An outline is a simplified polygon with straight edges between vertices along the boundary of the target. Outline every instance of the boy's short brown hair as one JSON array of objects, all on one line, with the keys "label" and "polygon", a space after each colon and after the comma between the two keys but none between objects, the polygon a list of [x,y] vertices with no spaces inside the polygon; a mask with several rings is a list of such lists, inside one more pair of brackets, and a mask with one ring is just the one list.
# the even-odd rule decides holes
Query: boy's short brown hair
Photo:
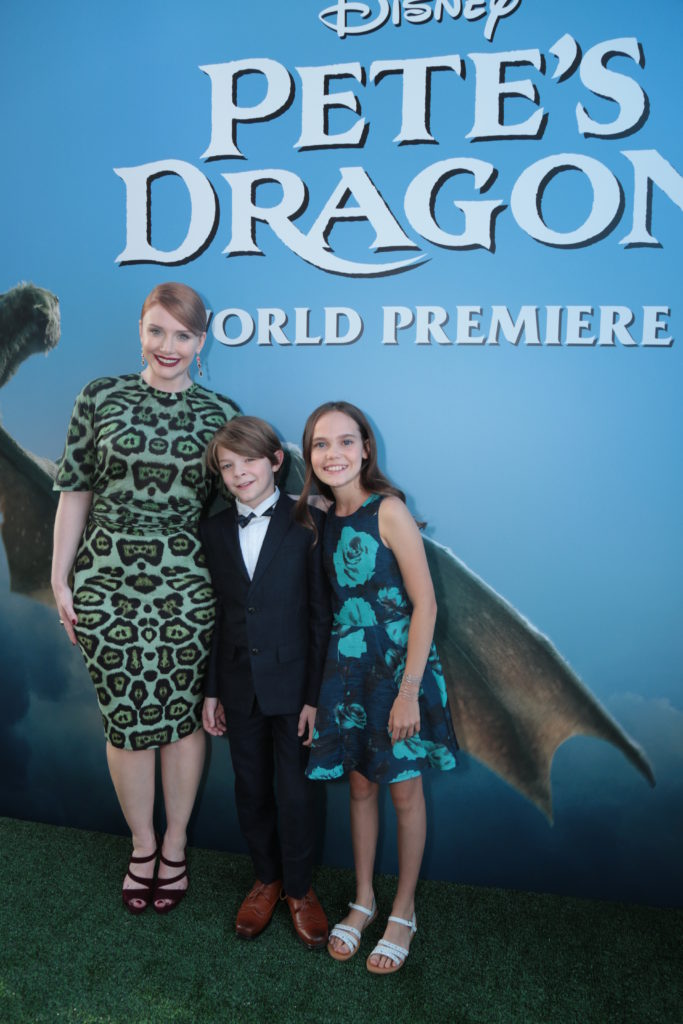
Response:
[{"label": "boy's short brown hair", "polygon": [[284,448],[273,428],[265,420],[251,416],[238,416],[222,425],[208,443],[206,454],[207,465],[212,472],[220,475],[220,468],[218,458],[218,448],[225,448],[240,455],[253,458],[267,458],[272,466],[276,461],[276,453]]}]

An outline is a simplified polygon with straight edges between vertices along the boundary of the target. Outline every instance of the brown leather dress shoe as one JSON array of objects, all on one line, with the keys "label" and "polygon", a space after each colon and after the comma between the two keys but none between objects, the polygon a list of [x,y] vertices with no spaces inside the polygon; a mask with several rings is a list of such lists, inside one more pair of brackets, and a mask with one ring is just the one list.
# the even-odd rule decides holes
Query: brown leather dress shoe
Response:
[{"label": "brown leather dress shoe", "polygon": [[280,880],[266,884],[257,880],[239,908],[236,919],[236,933],[238,937],[245,939],[252,939],[258,936],[265,928],[271,919],[276,905],[280,897],[282,885]]},{"label": "brown leather dress shoe", "polygon": [[288,896],[287,900],[296,933],[303,943],[310,949],[320,949],[325,948],[328,937],[328,922],[324,911],[312,887],[303,898],[297,899]]}]

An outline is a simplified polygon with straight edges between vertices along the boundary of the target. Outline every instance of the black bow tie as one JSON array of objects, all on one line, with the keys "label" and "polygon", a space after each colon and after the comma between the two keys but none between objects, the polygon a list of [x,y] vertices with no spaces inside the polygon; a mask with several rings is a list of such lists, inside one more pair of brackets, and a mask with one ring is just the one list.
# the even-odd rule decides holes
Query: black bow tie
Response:
[{"label": "black bow tie", "polygon": [[277,501],[258,516],[255,512],[251,512],[247,515],[238,514],[237,517],[238,524],[240,528],[246,527],[253,519],[263,517],[268,517],[272,516],[275,510]]}]

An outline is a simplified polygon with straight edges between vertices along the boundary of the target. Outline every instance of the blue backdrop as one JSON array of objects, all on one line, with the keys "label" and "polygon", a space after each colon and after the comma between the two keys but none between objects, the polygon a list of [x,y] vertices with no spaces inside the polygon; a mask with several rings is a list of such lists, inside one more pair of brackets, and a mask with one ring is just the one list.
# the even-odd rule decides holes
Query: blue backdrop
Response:
[{"label": "blue backdrop", "polygon": [[[273,422],[284,438],[298,442],[307,413],[321,401],[342,396],[367,409],[380,435],[384,464],[434,538],[447,545],[547,635],[608,709],[648,752],[658,781],[653,791],[611,746],[578,738],[560,748],[553,766],[555,826],[482,766],[464,756],[458,772],[429,782],[430,827],[424,874],[469,882],[661,903],[680,903],[683,774],[680,402],[683,151],[677,79],[683,8],[673,0],[652,7],[630,0],[564,5],[540,0],[425,3],[367,0],[364,19],[352,3],[200,2],[190,11],[177,0],[97,6],[77,0],[67,5],[6,3],[0,73],[3,118],[1,290],[28,279],[60,296],[62,340],[48,358],[27,361],[0,394],[3,427],[40,456],[59,457],[74,395],[93,376],[129,372],[139,365],[137,320],[144,295],[160,280],[180,279],[201,291],[214,315],[207,355],[208,384]],[[106,772],[99,718],[87,673],[62,637],[54,611],[10,592],[4,553],[0,555],[1,813],[115,831],[124,828]],[[214,742],[210,769],[194,824],[193,841],[239,849],[226,744]],[[322,856],[328,864],[349,864],[351,855],[343,785],[321,788],[327,820]],[[383,840],[380,868],[396,869],[391,833]]]}]

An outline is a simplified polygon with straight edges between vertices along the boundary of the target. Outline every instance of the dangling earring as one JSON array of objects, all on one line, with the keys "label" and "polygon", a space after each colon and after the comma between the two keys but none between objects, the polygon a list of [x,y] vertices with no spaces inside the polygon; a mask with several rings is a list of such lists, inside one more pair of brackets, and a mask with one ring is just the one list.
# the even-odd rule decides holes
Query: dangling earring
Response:
[{"label": "dangling earring", "polygon": [[145,366],[145,358],[144,353],[141,349],[141,364],[144,369]]},{"label": "dangling earring", "polygon": [[203,377],[203,373],[201,364],[200,359],[199,352],[196,357],[196,361],[198,370],[198,373],[199,377]]}]

